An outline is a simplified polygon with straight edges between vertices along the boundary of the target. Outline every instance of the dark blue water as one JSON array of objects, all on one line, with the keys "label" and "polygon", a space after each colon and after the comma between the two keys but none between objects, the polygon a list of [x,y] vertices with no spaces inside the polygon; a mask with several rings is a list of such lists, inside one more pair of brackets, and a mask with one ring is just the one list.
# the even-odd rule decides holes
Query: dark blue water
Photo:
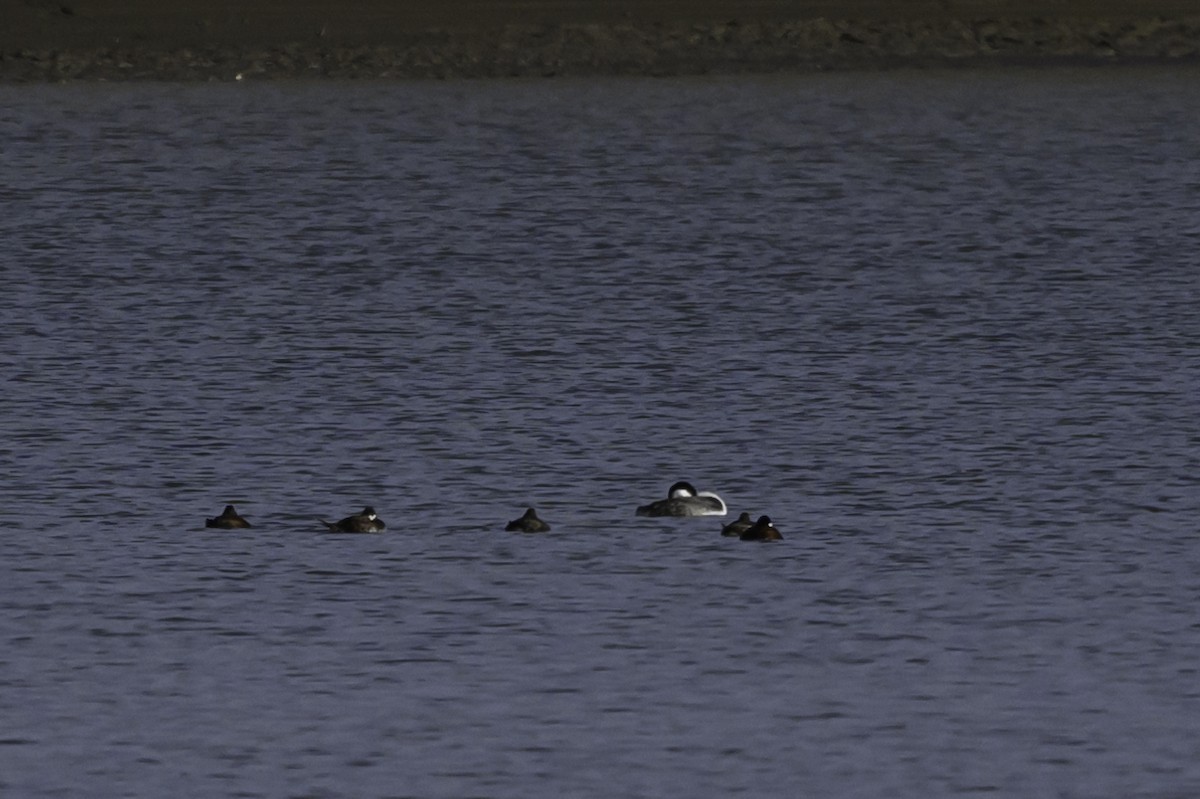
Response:
[{"label": "dark blue water", "polygon": [[[833,796],[1191,797],[1200,792],[1200,553],[1197,549],[1200,364],[1200,172],[1196,72],[1126,70],[864,74],[752,79],[0,88],[0,537],[0,794],[17,796],[484,797]],[[763,546],[720,537],[720,519],[641,519],[632,513],[681,477],[724,496],[732,512],[770,513],[787,540]],[[383,536],[324,536],[315,517],[339,518],[369,504],[389,523]],[[202,522],[231,501],[256,527],[244,532],[205,530]],[[502,532],[531,503],[555,529],[542,537]]]}]

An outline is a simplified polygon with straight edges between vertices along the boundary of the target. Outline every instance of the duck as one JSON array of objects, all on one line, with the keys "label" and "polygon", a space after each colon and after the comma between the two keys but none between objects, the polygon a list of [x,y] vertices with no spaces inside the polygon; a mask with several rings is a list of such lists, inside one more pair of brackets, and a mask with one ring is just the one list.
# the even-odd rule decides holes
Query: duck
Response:
[{"label": "duck", "polygon": [[335,523],[329,522],[323,519],[318,519],[327,527],[330,532],[357,533],[369,533],[382,532],[386,526],[383,520],[378,517],[373,507],[367,505],[361,513],[349,516]]},{"label": "duck", "polygon": [[706,516],[711,515],[724,516],[728,512],[725,502],[713,492],[698,492],[690,482],[680,481],[672,485],[668,492],[668,497],[637,508],[636,515],[656,517],[667,516]]},{"label": "duck", "polygon": [[205,524],[205,528],[237,529],[250,528],[251,524],[237,513],[233,505],[226,505],[222,514],[216,517],[206,519]]},{"label": "duck", "polygon": [[539,518],[534,508],[529,506],[523,516],[518,519],[508,522],[505,529],[507,531],[513,531],[530,533],[543,532],[547,532],[551,529],[549,524]]},{"label": "duck", "polygon": [[747,541],[777,541],[784,539],[777,528],[775,528],[770,517],[766,515],[761,515],[753,525],[740,534],[740,540]]},{"label": "duck", "polygon": [[728,537],[735,537],[739,536],[748,529],[753,526],[754,522],[752,521],[748,512],[742,512],[737,519],[722,527],[721,535]]}]

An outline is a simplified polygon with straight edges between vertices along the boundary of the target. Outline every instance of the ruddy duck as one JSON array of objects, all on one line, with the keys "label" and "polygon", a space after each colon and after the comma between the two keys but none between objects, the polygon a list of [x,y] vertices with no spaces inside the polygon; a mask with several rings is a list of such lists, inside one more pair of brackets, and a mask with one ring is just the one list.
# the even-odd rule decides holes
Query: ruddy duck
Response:
[{"label": "ruddy duck", "polygon": [[233,505],[227,505],[221,515],[213,518],[207,518],[205,524],[206,528],[237,529],[250,528],[251,524],[237,513]]},{"label": "ruddy duck", "polygon": [[771,520],[768,516],[763,515],[750,527],[740,534],[740,540],[747,541],[775,541],[784,540],[779,531],[773,525]]},{"label": "ruddy duck", "polygon": [[357,533],[371,533],[380,532],[385,529],[385,523],[377,515],[373,507],[367,505],[361,513],[347,517],[335,523],[328,522],[322,519],[319,520],[332,532]]},{"label": "ruddy duck", "polygon": [[698,492],[689,482],[681,481],[671,486],[667,499],[657,501],[637,508],[636,515],[656,517],[665,516],[689,516],[726,515],[727,508],[723,500],[713,492]]},{"label": "ruddy duck", "polygon": [[724,526],[721,531],[721,536],[732,537],[739,536],[748,529],[752,527],[753,523],[748,512],[742,512],[738,519]]},{"label": "ruddy duck", "polygon": [[530,533],[543,532],[547,532],[551,529],[549,525],[538,517],[534,508],[529,507],[521,518],[509,522],[506,526],[506,531],[514,531]]}]

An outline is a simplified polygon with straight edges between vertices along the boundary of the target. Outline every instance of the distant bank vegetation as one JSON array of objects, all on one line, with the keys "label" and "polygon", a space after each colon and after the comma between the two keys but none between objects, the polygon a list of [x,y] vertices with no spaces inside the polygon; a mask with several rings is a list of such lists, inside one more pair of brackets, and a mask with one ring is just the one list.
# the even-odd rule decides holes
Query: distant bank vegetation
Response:
[{"label": "distant bank vegetation", "polygon": [[0,82],[30,82],[86,80],[159,80],[184,81],[327,78],[344,79],[525,77],[569,75],[691,75],[713,73],[764,73],[919,66],[1171,61],[1200,63],[1200,15],[1184,19],[1149,18],[1075,21],[1054,19],[862,22],[821,19],[713,23],[639,23],[509,26],[491,31],[412,33],[387,46],[346,46],[315,37],[305,43],[265,46],[219,44],[171,48],[146,43],[93,47],[10,49],[0,52]]}]

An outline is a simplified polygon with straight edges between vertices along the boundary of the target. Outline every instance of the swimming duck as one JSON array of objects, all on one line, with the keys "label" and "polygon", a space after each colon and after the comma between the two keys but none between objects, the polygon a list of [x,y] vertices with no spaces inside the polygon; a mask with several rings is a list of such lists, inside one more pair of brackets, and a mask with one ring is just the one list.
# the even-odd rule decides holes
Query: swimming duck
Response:
[{"label": "swimming duck", "polygon": [[778,529],[775,528],[770,518],[763,514],[755,523],[740,535],[740,540],[747,541],[775,541],[784,540]]},{"label": "swimming duck", "polygon": [[235,529],[250,528],[251,524],[237,513],[233,505],[227,505],[221,515],[211,518],[207,518],[205,524],[206,528]]},{"label": "swimming duck", "polygon": [[637,508],[636,516],[689,516],[726,515],[727,508],[723,500],[713,492],[699,492],[687,481],[678,481],[670,487],[667,499],[659,500]]},{"label": "swimming duck", "polygon": [[538,517],[534,508],[529,507],[521,518],[509,522],[506,526],[506,531],[514,531],[531,533],[542,532],[547,532],[551,529],[549,525]]},{"label": "swimming duck", "polygon": [[748,512],[742,512],[737,520],[723,526],[721,533],[722,536],[731,537],[735,537],[739,536],[748,529],[752,527],[753,523]]},{"label": "swimming duck", "polygon": [[360,514],[352,515],[334,523],[319,519],[332,532],[357,533],[372,533],[384,531],[386,525],[377,515],[373,507],[367,506]]}]

